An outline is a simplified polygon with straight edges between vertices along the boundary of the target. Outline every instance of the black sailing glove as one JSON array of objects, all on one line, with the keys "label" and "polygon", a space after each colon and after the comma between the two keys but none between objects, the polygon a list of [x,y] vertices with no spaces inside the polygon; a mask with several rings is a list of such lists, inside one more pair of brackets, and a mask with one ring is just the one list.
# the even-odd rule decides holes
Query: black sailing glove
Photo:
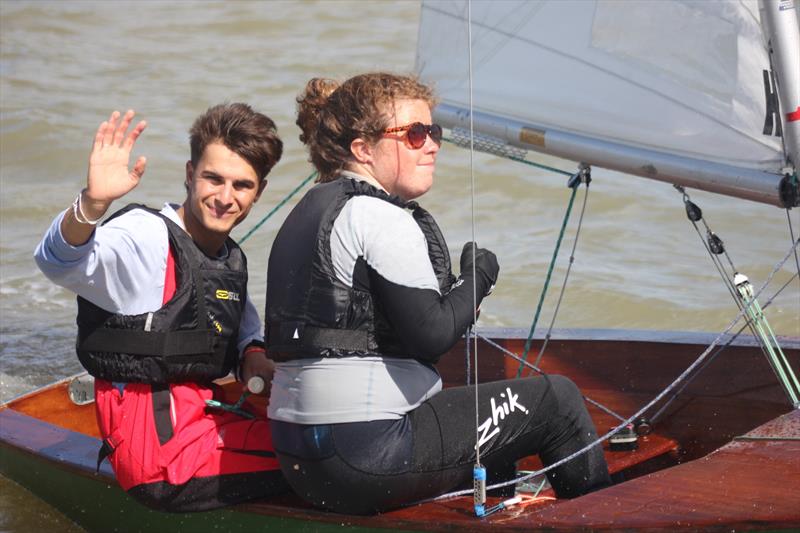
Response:
[{"label": "black sailing glove", "polygon": [[[478,303],[491,293],[497,280],[499,272],[499,266],[495,254],[487,249],[478,248],[476,244],[472,242],[468,242],[463,246],[460,262],[460,274],[463,279],[471,278],[473,270],[473,256],[474,258],[474,268],[476,277],[475,282]],[[473,245],[476,247],[473,255]]]}]

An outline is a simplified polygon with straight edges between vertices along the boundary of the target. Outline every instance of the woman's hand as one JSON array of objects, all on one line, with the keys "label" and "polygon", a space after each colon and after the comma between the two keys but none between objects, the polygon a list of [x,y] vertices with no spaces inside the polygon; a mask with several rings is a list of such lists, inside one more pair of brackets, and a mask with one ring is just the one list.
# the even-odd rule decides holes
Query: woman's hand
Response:
[{"label": "woman's hand", "polygon": [[460,259],[460,272],[462,277],[466,275],[471,276],[474,267],[477,279],[482,281],[482,286],[483,290],[479,292],[478,297],[482,298],[491,294],[497,280],[499,272],[499,266],[495,254],[487,249],[480,248],[473,242],[467,242],[463,247]]}]

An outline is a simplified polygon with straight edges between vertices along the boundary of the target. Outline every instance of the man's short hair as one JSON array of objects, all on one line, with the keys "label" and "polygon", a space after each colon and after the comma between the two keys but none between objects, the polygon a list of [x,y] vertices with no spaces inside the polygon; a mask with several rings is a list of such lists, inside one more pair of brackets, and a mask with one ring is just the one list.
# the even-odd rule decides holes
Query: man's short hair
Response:
[{"label": "man's short hair", "polygon": [[222,143],[229,149],[244,159],[252,166],[260,180],[264,180],[272,168],[280,159],[282,154],[283,144],[277,133],[275,123],[267,116],[257,112],[245,103],[229,103],[213,106],[196,119],[190,130],[191,162],[196,167],[207,145],[216,142]]}]

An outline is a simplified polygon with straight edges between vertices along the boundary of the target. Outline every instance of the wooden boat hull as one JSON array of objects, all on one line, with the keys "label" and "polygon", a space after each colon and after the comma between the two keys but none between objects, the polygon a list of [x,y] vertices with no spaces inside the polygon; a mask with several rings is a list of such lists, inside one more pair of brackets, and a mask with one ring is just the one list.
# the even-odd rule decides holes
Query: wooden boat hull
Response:
[{"label": "wooden boat hull", "polygon": [[[759,349],[746,340],[725,350],[665,411],[651,435],[640,438],[639,449],[632,452],[605,452],[613,471],[622,472],[628,480],[610,488],[572,500],[545,501],[522,508],[513,508],[482,520],[473,517],[470,497],[418,505],[372,517],[339,515],[313,509],[292,495],[207,513],[169,514],[147,509],[128,497],[117,485],[107,462],[95,473],[98,445],[93,405],[76,406],[67,399],[67,379],[0,406],[0,473],[23,485],[89,531],[159,531],[325,531],[346,528],[353,531],[517,531],[537,529],[574,531],[591,529],[669,531],[675,530],[788,529],[800,527],[800,410],[791,410]],[[681,373],[703,350],[709,338],[692,333],[660,339],[649,333],[593,331],[589,336],[582,332],[562,332],[551,340],[542,364],[545,370],[571,376],[587,395],[627,417]],[[482,381],[516,374],[517,366],[485,343],[480,345]],[[456,347],[440,366],[446,385],[462,384],[465,376],[463,347]],[[520,354],[525,331],[495,330],[484,333],[508,349]],[[785,350],[796,369],[800,364],[800,340],[786,340]],[[617,420],[593,407],[591,412],[601,433]]]}]

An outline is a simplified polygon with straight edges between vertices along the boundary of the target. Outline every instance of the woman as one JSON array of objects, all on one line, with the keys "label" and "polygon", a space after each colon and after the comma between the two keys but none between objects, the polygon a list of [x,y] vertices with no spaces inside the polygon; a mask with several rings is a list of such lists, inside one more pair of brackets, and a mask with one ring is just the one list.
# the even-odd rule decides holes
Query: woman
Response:
[{"label": "woman", "polygon": [[[305,195],[286,220],[273,245],[269,261],[266,316],[267,346],[277,363],[269,409],[275,446],[284,474],[297,493],[312,504],[339,512],[364,514],[382,511],[469,485],[475,460],[476,421],[474,387],[443,389],[434,365],[456,342],[472,322],[475,308],[492,289],[499,269],[494,253],[467,243],[462,250],[459,279],[451,274],[448,248],[433,218],[413,201],[430,189],[443,130],[431,121],[432,91],[412,78],[381,73],[358,75],[339,85],[329,80],[312,79],[298,100],[298,122],[321,182]],[[547,465],[576,451],[597,437],[577,388],[559,375],[481,384],[479,394],[479,449],[491,483],[513,475],[515,459],[538,453]],[[549,473],[558,496],[573,497],[610,483],[602,451],[597,447]]]}]

